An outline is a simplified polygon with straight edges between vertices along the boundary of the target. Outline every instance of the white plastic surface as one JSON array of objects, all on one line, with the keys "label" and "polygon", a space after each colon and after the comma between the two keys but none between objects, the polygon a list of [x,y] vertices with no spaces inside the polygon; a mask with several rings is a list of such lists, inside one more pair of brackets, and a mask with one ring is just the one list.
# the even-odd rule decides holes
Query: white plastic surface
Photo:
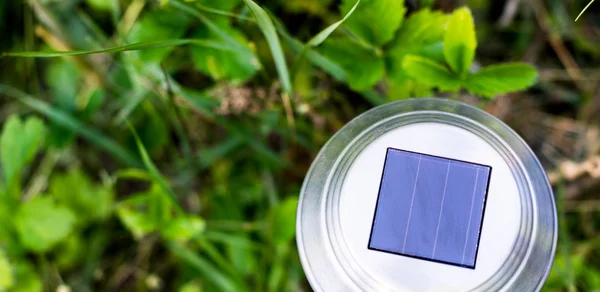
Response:
[{"label": "white plastic surface", "polygon": [[[476,287],[494,274],[507,259],[517,237],[521,209],[517,184],[510,171],[509,167],[499,154],[486,142],[472,133],[454,126],[435,123],[419,123],[400,127],[381,136],[363,150],[352,164],[343,183],[339,206],[339,218],[342,236],[340,246],[333,246],[342,254],[349,255],[368,277],[394,291],[466,291]],[[387,147],[412,151],[489,165],[493,167],[482,228],[476,270],[371,250],[367,248],[382,172]]]}]

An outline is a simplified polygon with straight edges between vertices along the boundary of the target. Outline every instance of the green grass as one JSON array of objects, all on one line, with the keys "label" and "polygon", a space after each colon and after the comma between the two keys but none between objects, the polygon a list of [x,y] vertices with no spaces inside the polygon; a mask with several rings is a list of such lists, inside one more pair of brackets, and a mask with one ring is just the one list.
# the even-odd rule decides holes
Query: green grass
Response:
[{"label": "green grass", "polygon": [[[583,161],[597,154],[598,140],[569,140],[589,135],[578,127],[596,128],[600,121],[595,117],[597,80],[574,80],[561,61],[572,60],[593,79],[600,56],[594,6],[582,0],[567,6],[550,2],[532,17],[527,5],[520,5],[507,27],[497,26],[498,4],[492,1],[467,1],[462,10],[447,1],[325,0],[290,1],[212,0],[183,1],[171,0],[82,0],[48,1],[1,1],[0,76],[0,139],[4,148],[0,162],[0,291],[55,291],[61,285],[77,291],[311,291],[303,273],[295,242],[295,211],[304,175],[321,147],[345,123],[374,106],[398,99],[437,96],[460,99],[502,116],[531,144],[549,172],[555,172],[561,160]],[[572,207],[598,200],[595,179],[587,175],[577,180],[563,180],[556,186],[561,230],[557,260],[544,291],[594,291],[600,289],[600,266],[597,210]],[[586,10],[582,20],[573,23],[571,5]],[[552,30],[551,44],[537,35],[546,35],[539,26]],[[38,216],[53,218],[51,225]]]}]

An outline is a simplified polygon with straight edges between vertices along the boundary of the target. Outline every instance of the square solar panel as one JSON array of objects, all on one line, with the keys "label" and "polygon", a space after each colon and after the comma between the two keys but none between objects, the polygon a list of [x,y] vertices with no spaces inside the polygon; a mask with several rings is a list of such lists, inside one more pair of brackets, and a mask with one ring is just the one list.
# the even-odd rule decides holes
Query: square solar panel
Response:
[{"label": "square solar panel", "polygon": [[491,166],[392,148],[388,148],[386,156],[368,248],[374,250],[474,269],[475,265],[491,171]]}]

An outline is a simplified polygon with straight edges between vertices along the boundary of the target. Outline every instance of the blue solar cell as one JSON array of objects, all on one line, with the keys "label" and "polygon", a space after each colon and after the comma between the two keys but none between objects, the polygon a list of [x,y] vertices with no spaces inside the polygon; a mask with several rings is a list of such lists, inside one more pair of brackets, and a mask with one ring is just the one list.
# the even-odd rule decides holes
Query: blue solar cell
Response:
[{"label": "blue solar cell", "polygon": [[491,170],[489,166],[391,148],[388,147],[369,244],[370,249],[387,252],[466,267],[474,269],[485,203]]}]

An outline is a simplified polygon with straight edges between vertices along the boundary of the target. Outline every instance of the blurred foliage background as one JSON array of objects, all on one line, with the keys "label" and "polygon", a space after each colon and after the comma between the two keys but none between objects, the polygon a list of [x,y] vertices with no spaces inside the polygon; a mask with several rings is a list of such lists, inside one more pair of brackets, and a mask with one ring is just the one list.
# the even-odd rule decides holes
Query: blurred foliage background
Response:
[{"label": "blurred foliage background", "polygon": [[600,96],[600,9],[593,3],[576,23],[574,19],[588,3],[582,0],[405,0],[343,0],[261,0],[201,0],[182,2],[171,0],[30,0],[0,2],[0,106],[0,168],[0,291],[309,291],[298,257],[295,242],[295,212],[302,179],[320,147],[347,121],[376,105],[403,98],[437,96],[457,99],[478,106],[503,120],[519,132],[539,156],[555,188],[560,218],[559,249],[545,291],[600,291]]}]

